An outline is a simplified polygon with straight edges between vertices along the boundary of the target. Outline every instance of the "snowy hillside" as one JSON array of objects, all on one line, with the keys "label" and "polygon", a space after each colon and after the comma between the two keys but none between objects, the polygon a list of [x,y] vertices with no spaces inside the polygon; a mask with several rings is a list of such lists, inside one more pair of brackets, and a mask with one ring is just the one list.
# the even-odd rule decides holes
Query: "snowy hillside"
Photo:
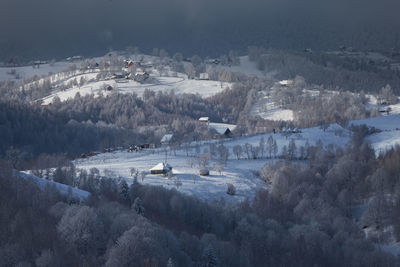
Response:
[{"label": "snowy hillside", "polygon": [[[207,142],[193,143],[188,146],[184,145],[176,151],[163,148],[138,152],[129,152],[123,151],[101,154],[94,157],[74,161],[75,166],[79,169],[85,169],[98,168],[102,174],[106,172],[116,177],[122,177],[131,182],[133,178],[130,173],[131,167],[148,173],[150,168],[166,160],[173,168],[174,175],[170,179],[156,175],[147,174],[143,182],[144,184],[159,185],[169,188],[178,188],[182,192],[193,195],[205,200],[210,200],[223,198],[227,201],[239,201],[247,198],[251,200],[258,188],[268,187],[260,178],[254,175],[254,171],[259,171],[265,163],[275,159],[268,159],[268,154],[263,158],[249,159],[244,152],[237,158],[233,151],[234,146],[248,144],[254,147],[258,147],[262,137],[265,141],[271,136],[276,141],[278,148],[278,155],[282,154],[283,147],[288,146],[290,141],[294,140],[297,148],[305,146],[306,142],[313,146],[320,140],[324,146],[331,144],[340,147],[346,146],[351,138],[351,133],[336,124],[332,124],[324,131],[319,127],[302,129],[300,133],[287,135],[283,133],[254,135],[221,140],[212,140]],[[400,124],[400,114],[354,121],[349,124],[367,124],[383,131],[367,137],[367,141],[371,143],[376,152],[387,149],[396,144],[400,144],[400,130],[396,129]],[[210,143],[222,144],[230,151],[226,166],[219,167],[215,159],[209,161],[210,176],[200,176],[197,153],[201,154],[205,151],[210,151]],[[228,182],[236,186],[237,194],[232,196],[225,194]],[[224,128],[231,125],[213,125]]]},{"label": "snowy hillside", "polygon": [[39,68],[35,67],[35,69],[32,65],[19,67],[0,67],[0,81],[9,80],[17,80],[26,79],[35,76],[35,75],[40,76],[47,76],[51,73],[57,73],[65,71],[70,67],[74,65],[80,63],[75,63],[64,61],[60,61],[52,64],[42,64]]},{"label": "snowy hillside", "polygon": [[229,71],[234,72],[242,73],[248,75],[253,75],[261,78],[266,76],[266,74],[262,71],[258,70],[255,62],[251,62],[248,57],[249,56],[243,56],[239,57],[240,61],[240,65],[226,66],[219,66],[219,67]]},{"label": "snowy hillside", "polygon": [[[89,94],[97,95],[101,93],[105,95],[115,92],[130,94],[134,93],[141,97],[146,88],[155,91],[159,91],[168,92],[173,90],[177,94],[198,94],[204,97],[208,97],[220,92],[227,88],[231,87],[231,83],[223,83],[216,81],[188,79],[186,75],[181,74],[177,77],[153,77],[154,82],[150,83],[140,83],[133,80],[126,80],[119,82],[112,80],[106,80],[94,82],[90,82],[80,87],[78,86],[63,90],[57,90],[49,96],[43,98],[43,104],[48,104],[52,102],[55,96],[59,97],[61,101],[65,101],[70,98],[74,98],[77,93],[78,93],[82,96]],[[114,89],[110,91],[103,89],[110,86]],[[74,77],[78,80],[82,77],[87,77],[88,75]]]},{"label": "snowy hillside", "polygon": [[265,94],[267,93],[259,92],[260,96],[256,102],[252,107],[250,114],[254,116],[259,116],[264,119],[276,121],[292,121],[293,119],[293,111],[289,109],[284,109],[278,106],[269,95]]},{"label": "snowy hillside", "polygon": [[366,119],[351,122],[351,124],[358,125],[364,124],[370,127],[374,127],[382,131],[378,133],[371,135],[366,138],[366,141],[370,142],[370,143],[375,150],[377,154],[385,151],[391,148],[397,144],[400,145],[400,114],[393,114],[395,115],[384,116]]},{"label": "snowy hillside", "polygon": [[[319,139],[325,145],[332,144],[342,147],[346,145],[350,138],[350,133],[335,124],[324,131],[317,127],[305,129],[300,133],[287,137],[282,134],[263,134],[223,140],[223,144],[229,151],[229,157],[226,166],[222,166],[222,171],[216,164],[216,160],[211,160],[209,166],[211,171],[210,176],[200,176],[198,162],[196,155],[196,143],[191,143],[189,149],[183,147],[175,152],[168,149],[166,155],[164,149],[146,150],[139,152],[128,152],[124,151],[102,154],[86,159],[79,159],[73,162],[78,169],[85,169],[98,168],[102,174],[111,172],[114,177],[123,177],[132,182],[130,171],[131,167],[146,172],[157,164],[166,160],[173,168],[173,177],[170,179],[156,175],[147,174],[143,182],[144,184],[161,185],[168,188],[178,187],[176,182],[180,181],[179,191],[196,196],[207,201],[223,198],[229,202],[251,199],[257,190],[267,186],[260,178],[254,175],[254,171],[259,171],[265,163],[275,159],[267,159],[266,155],[261,159],[248,159],[244,153],[238,160],[233,152],[233,147],[237,145],[243,145],[247,143],[255,147],[259,145],[261,138],[267,140],[270,135],[276,140],[278,147],[278,156],[282,153],[283,146],[287,146],[292,138],[295,142],[297,147],[304,146],[307,141],[313,146]],[[218,140],[199,143],[198,151],[202,153],[210,148],[209,143],[219,144]],[[236,188],[236,196],[230,196],[226,194],[227,183],[233,184]]]},{"label": "snowy hillside", "polygon": [[43,189],[47,186],[55,186],[56,189],[63,195],[67,195],[71,192],[71,197],[76,198],[82,200],[86,199],[90,194],[89,192],[76,188],[59,183],[41,178],[35,176],[31,174],[23,172],[19,172],[17,175],[25,179],[30,180],[37,184],[41,189]]}]

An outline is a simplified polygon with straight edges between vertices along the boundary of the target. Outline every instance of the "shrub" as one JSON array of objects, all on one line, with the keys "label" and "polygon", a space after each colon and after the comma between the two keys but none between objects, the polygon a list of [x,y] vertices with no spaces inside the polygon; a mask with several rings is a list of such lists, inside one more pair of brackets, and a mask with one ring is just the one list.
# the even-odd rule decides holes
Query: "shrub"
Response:
[{"label": "shrub", "polygon": [[236,193],[236,189],[234,185],[230,183],[228,183],[227,186],[227,194],[231,195],[235,195]]}]

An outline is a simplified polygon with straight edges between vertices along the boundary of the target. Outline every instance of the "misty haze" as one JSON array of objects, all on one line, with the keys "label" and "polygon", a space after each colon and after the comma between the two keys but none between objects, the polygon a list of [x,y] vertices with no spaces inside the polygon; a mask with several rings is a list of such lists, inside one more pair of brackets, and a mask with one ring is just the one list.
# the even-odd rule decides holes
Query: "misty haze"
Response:
[{"label": "misty haze", "polygon": [[0,0],[0,267],[122,266],[161,267],[343,266],[400,266],[400,0],[142,0]]}]

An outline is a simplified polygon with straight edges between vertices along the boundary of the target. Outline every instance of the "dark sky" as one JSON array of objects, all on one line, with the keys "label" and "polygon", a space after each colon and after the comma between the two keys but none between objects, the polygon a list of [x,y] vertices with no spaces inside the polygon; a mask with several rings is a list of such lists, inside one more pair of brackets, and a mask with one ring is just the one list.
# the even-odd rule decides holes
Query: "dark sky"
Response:
[{"label": "dark sky", "polygon": [[153,47],[166,48],[171,54],[179,50],[187,55],[197,54],[212,56],[227,52],[230,48],[245,50],[248,45],[259,45],[281,49],[303,49],[307,47],[315,49],[331,49],[343,44],[362,49],[387,49],[400,46],[400,18],[398,14],[400,7],[400,0],[217,0],[37,0],[0,0],[0,59],[16,56],[27,58],[41,58],[62,57],[75,54],[98,55],[106,52],[108,48],[121,49],[129,45],[138,46],[145,51],[150,51]]}]

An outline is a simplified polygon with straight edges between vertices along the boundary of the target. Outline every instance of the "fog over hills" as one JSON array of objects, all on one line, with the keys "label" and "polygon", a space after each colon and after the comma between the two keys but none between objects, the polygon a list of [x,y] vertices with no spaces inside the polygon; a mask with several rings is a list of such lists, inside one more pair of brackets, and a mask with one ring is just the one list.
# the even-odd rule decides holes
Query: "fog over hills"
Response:
[{"label": "fog over hills", "polygon": [[387,50],[400,45],[400,20],[396,13],[400,8],[400,2],[395,0],[360,0],[342,1],[322,0],[283,1],[271,0],[264,1],[258,0],[222,0],[218,1],[204,0],[199,1],[189,0],[148,0],[144,1],[112,0],[1,0],[0,5],[0,59],[4,60],[12,56],[18,56],[24,58],[46,58],[67,56],[72,54],[97,55],[111,48],[120,49],[132,44],[148,51],[155,47],[164,48],[171,53],[179,51],[189,55],[196,53],[203,56],[220,54],[228,49],[245,49],[250,45],[260,45],[271,48],[300,50],[307,47],[317,50],[335,49],[341,44],[365,50],[370,49]]}]

